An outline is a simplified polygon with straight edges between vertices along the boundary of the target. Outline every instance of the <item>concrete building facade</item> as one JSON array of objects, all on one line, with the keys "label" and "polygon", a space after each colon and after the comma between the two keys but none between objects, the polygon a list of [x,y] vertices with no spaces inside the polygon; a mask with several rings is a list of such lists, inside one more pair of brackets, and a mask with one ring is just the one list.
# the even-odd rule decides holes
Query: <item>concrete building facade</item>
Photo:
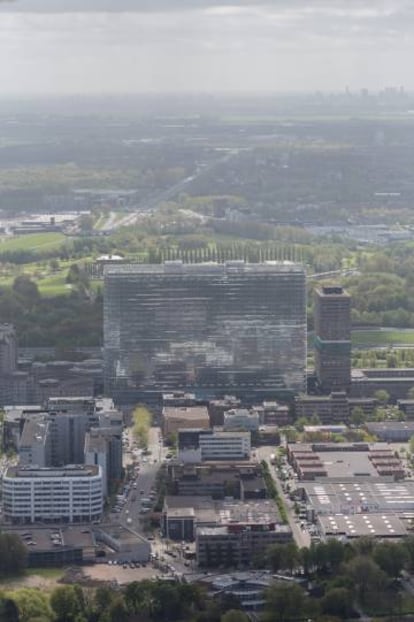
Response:
[{"label": "concrete building facade", "polygon": [[192,430],[179,430],[178,437],[178,460],[184,462],[190,462],[197,463],[205,461],[246,460],[250,459],[251,449],[251,436],[249,432],[243,432],[233,431],[231,432],[194,429]]},{"label": "concrete building facade", "polygon": [[254,431],[258,431],[260,424],[260,418],[258,413],[250,411],[246,409],[232,409],[224,413],[224,430],[227,431],[237,430]]},{"label": "concrete building facade", "polygon": [[177,434],[179,429],[191,429],[196,428],[205,429],[209,429],[210,423],[207,407],[203,406],[179,406],[175,407],[163,407],[162,414],[161,425],[164,438],[168,438],[168,436]]},{"label": "concrete building facade", "polygon": [[25,467],[9,467],[3,477],[2,489],[4,517],[14,523],[57,522],[90,522],[100,520],[103,509],[103,489],[102,472],[99,466],[77,466],[65,466],[59,469],[51,468]]}]

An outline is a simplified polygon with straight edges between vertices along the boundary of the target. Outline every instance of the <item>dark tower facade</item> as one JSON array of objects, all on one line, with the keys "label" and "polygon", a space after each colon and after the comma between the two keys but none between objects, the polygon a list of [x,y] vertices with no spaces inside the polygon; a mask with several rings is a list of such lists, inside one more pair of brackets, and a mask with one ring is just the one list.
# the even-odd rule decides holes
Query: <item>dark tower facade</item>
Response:
[{"label": "dark tower facade", "polygon": [[315,364],[317,380],[322,391],[328,393],[332,391],[349,391],[351,383],[351,297],[342,287],[338,286],[321,287],[315,291],[314,319],[315,323]]}]

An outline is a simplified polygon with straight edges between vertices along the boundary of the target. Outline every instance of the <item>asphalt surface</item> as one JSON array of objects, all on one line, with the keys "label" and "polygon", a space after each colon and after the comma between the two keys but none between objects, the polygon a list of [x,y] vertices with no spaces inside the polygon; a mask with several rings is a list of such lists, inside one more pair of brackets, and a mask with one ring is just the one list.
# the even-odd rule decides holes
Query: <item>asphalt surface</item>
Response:
[{"label": "asphalt surface", "polygon": [[270,471],[272,475],[279,494],[283,500],[286,508],[290,528],[291,528],[294,539],[298,547],[309,547],[311,542],[311,538],[309,533],[306,529],[302,529],[297,521],[296,517],[293,510],[293,503],[285,493],[283,489],[275,468],[270,461],[270,456],[275,453],[275,447],[263,446],[256,450],[257,455],[260,460],[266,460],[269,466]]},{"label": "asphalt surface", "polygon": [[[144,506],[142,500],[150,498],[151,492],[155,487],[155,483],[157,474],[165,455],[166,451],[160,442],[160,430],[157,426],[150,429],[148,449],[148,455],[144,455],[140,450],[135,450],[132,429],[128,429],[128,443],[124,448],[124,468],[133,462],[138,462],[139,466],[139,472],[135,480],[130,480],[130,488],[121,512],[111,512],[109,516],[110,522],[116,523],[120,523],[144,535],[145,516],[148,514],[142,513]],[[155,504],[156,498],[153,499]]]}]

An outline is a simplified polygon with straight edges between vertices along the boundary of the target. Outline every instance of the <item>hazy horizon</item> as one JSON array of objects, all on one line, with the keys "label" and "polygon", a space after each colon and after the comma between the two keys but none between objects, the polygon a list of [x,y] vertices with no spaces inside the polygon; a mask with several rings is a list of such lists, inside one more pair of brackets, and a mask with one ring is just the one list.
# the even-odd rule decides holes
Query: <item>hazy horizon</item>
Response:
[{"label": "hazy horizon", "polygon": [[61,95],[112,95],[168,93],[271,94],[344,91],[347,87],[354,92],[364,88],[376,91],[391,85],[414,91],[414,77],[408,69],[414,46],[414,4],[409,0],[221,0],[0,0],[0,75],[3,97]]}]

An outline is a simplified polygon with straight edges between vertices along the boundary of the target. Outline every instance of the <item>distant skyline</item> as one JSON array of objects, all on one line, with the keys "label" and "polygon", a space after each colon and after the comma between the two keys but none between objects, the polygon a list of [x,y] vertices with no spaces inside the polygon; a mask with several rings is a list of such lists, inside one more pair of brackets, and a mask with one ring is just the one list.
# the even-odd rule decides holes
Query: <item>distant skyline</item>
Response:
[{"label": "distant skyline", "polygon": [[365,88],[376,90],[389,86],[403,86],[408,90],[414,90],[414,76],[410,70],[414,51],[414,2],[410,0],[61,0],[0,0],[0,77],[3,95],[87,94],[102,93],[106,94],[161,92],[299,92],[319,90],[328,91]]}]

